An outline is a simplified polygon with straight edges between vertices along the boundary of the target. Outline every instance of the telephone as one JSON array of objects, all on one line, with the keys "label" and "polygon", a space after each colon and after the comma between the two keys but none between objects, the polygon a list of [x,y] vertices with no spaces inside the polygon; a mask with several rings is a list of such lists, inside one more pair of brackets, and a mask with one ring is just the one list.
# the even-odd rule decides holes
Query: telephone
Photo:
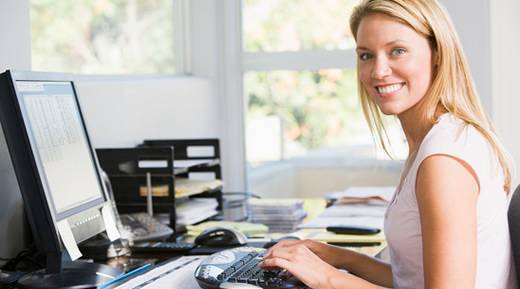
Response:
[{"label": "telephone", "polygon": [[166,239],[174,233],[173,229],[157,220],[152,216],[146,213],[119,214],[117,208],[111,184],[107,174],[101,169],[101,176],[108,195],[116,220],[117,226],[121,234],[122,238],[130,240],[131,243],[135,242],[154,241],[158,241]]}]

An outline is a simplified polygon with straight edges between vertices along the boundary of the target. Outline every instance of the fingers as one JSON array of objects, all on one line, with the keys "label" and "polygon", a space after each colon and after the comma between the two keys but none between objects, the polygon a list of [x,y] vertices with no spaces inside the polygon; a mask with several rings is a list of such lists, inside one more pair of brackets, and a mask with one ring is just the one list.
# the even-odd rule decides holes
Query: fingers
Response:
[{"label": "fingers", "polygon": [[305,244],[300,242],[285,246],[273,247],[268,254],[265,255],[263,260],[259,265],[260,267],[265,269],[275,267],[287,270],[289,272],[301,281],[311,288],[316,288],[320,284],[325,284],[324,276],[329,276],[324,272],[329,272],[332,267],[322,260],[309,249]]},{"label": "fingers", "polygon": [[303,243],[303,241],[299,240],[282,240],[270,248],[268,250],[265,255],[266,256],[268,256],[272,250],[275,250],[281,248],[285,248],[300,244],[301,243]]},{"label": "fingers", "polygon": [[297,262],[296,258],[298,255],[297,251],[299,247],[290,246],[292,247],[280,247],[270,250],[269,254],[264,255],[264,259],[259,265],[260,267],[265,268],[277,267],[291,271],[291,265],[295,262]]},{"label": "fingers", "polygon": [[273,258],[265,259],[259,264],[261,268],[270,268],[275,267],[285,269],[290,271],[289,269],[290,265],[290,261],[289,261],[286,259],[282,258],[272,257]]},{"label": "fingers", "polygon": [[[298,262],[297,260],[305,256],[309,255],[309,253],[313,255],[311,251],[307,247],[301,243],[296,244],[292,244],[289,246],[284,246],[274,247],[269,250],[267,254],[264,255],[263,262],[261,266],[267,267],[271,267],[280,265],[280,260],[287,261],[291,263],[294,262]],[[287,266],[288,263],[283,262],[284,265]],[[288,267],[283,267],[281,268],[289,269]],[[272,261],[276,259],[278,261]]]}]

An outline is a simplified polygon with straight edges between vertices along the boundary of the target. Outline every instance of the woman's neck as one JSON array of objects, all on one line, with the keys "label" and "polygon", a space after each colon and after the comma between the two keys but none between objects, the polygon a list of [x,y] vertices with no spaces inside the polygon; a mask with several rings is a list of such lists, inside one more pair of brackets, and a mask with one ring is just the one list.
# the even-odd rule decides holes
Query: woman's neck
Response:
[{"label": "woman's neck", "polygon": [[402,127],[408,144],[410,154],[417,151],[422,141],[433,125],[423,116],[404,115],[400,115],[399,118]]},{"label": "woman's neck", "polygon": [[[405,135],[409,148],[409,155],[414,155],[417,150],[425,137],[434,124],[430,121],[432,120],[427,119],[425,109],[422,109],[422,106],[419,105],[415,107],[398,115],[399,119]],[[437,109],[435,115],[435,119],[445,112],[441,108]]]}]

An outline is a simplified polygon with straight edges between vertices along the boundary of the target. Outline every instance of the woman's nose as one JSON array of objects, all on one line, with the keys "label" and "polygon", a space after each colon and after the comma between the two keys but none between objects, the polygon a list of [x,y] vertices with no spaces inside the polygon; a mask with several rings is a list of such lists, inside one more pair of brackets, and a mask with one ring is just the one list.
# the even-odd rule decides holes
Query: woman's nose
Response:
[{"label": "woman's nose", "polygon": [[376,58],[375,64],[372,71],[372,78],[377,79],[382,79],[386,77],[387,76],[391,75],[392,71],[388,62],[387,59],[382,58],[378,58],[377,60]]}]

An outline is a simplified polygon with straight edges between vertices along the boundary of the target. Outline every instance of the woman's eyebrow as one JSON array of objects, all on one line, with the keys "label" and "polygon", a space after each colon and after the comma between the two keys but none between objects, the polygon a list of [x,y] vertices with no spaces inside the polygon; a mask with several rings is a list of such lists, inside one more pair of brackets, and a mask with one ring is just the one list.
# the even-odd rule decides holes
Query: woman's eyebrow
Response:
[{"label": "woman's eyebrow", "polygon": [[[393,40],[388,42],[383,45],[384,46],[390,46],[401,42],[406,43],[406,41],[401,39],[396,39],[398,40]],[[357,46],[356,49],[357,51],[364,50],[370,50],[369,48],[362,46]]]}]

